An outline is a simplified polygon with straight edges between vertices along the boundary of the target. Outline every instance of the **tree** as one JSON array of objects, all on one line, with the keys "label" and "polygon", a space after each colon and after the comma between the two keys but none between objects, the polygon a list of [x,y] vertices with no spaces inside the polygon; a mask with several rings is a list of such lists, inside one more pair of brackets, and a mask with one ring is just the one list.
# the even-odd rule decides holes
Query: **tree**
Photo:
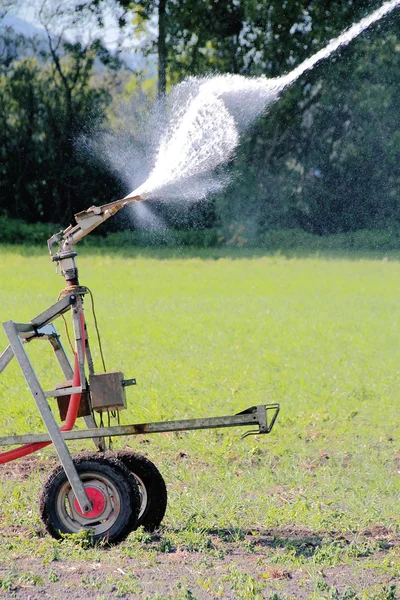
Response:
[{"label": "tree", "polygon": [[[303,169],[298,184],[295,205],[299,224],[312,232],[322,234],[360,229],[383,228],[395,223],[400,217],[398,198],[400,189],[400,172],[398,164],[400,132],[396,116],[399,110],[398,94],[399,74],[398,38],[394,32],[385,31],[383,37],[378,30],[371,39],[360,40],[358,59],[351,70],[344,64],[336,63],[329,76],[329,82],[321,90],[319,101],[313,108],[308,123],[304,123],[302,137],[308,140],[303,146],[301,158]],[[319,176],[314,176],[317,168]]]},{"label": "tree", "polygon": [[72,43],[62,41],[55,47],[49,40],[49,55],[41,48],[37,56],[16,57],[0,71],[0,145],[1,159],[0,182],[0,210],[12,217],[22,217],[30,221],[43,220],[64,223],[70,220],[75,211],[82,209],[82,203],[104,202],[121,189],[117,180],[98,158],[82,151],[77,143],[82,134],[97,130],[105,120],[105,111],[111,100],[108,90],[100,84],[94,85],[93,75],[95,62],[107,57],[107,53],[97,40],[84,47],[80,42]]},{"label": "tree", "polygon": [[[145,40],[144,48],[147,53],[157,53],[158,65],[158,98],[165,97],[169,83],[175,83],[187,75],[199,74],[214,67],[212,56],[220,51],[219,48],[214,49],[208,42],[215,39],[220,43],[225,45],[230,56],[230,71],[238,72],[239,67],[236,63],[234,46],[239,47],[239,36],[243,26],[242,8],[239,2],[214,0],[188,0],[187,2],[170,0],[115,0],[126,12],[124,22],[130,18],[136,26],[137,34]],[[157,25],[157,33],[153,36],[149,31],[148,25],[155,21]],[[87,6],[100,7],[101,0],[88,1]]]},{"label": "tree", "polygon": [[[233,240],[238,229],[249,238],[269,228],[299,226],[320,234],[386,224],[398,217],[397,195],[400,183],[397,162],[399,138],[394,116],[398,114],[397,85],[399,32],[394,27],[394,15],[301,78],[251,128],[243,133],[237,157],[228,167],[234,176],[230,188],[180,216],[180,225],[219,225]],[[101,25],[105,0],[83,0],[77,10],[67,0],[48,16],[56,21],[58,33],[55,37],[53,24],[44,19],[47,30],[47,47],[35,50],[36,59],[24,48],[25,40],[5,39],[0,47],[0,110],[2,163],[0,169],[0,209],[22,214],[27,211],[31,220],[52,214],[63,223],[86,198],[88,203],[110,198],[103,186],[119,189],[115,175],[92,154],[79,154],[76,142],[82,132],[114,127],[114,122],[105,120],[115,89],[116,58],[94,39],[70,43],[62,36],[65,26],[93,15]],[[279,75],[289,70],[367,12],[363,0],[339,3],[294,0],[289,3],[230,0],[139,0],[114,0],[120,24],[133,19],[137,31],[147,34],[147,52],[159,52],[158,95],[163,98],[170,85],[189,75],[232,72],[248,75]],[[141,131],[140,117],[146,109],[141,101],[133,131]],[[175,221],[176,210],[163,207],[167,220]],[[131,80],[126,92],[144,95]],[[17,210],[9,201],[11,189],[17,199]],[[158,23],[155,36],[149,26]],[[374,0],[368,12],[380,3]],[[107,67],[101,72],[98,67],[100,62]]]}]

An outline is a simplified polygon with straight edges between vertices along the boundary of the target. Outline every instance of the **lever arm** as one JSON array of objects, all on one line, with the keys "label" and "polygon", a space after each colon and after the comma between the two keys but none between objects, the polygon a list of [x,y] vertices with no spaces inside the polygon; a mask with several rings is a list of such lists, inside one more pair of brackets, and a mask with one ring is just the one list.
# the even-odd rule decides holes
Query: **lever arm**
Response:
[{"label": "lever arm", "polygon": [[51,256],[55,258],[53,251],[53,245],[58,244],[60,253],[71,252],[72,246],[78,242],[84,237],[117,212],[127,204],[136,201],[142,201],[144,198],[140,196],[132,196],[134,197],[125,198],[100,206],[93,206],[84,211],[75,214],[76,225],[71,225],[66,229],[55,234],[48,240],[48,247]]}]

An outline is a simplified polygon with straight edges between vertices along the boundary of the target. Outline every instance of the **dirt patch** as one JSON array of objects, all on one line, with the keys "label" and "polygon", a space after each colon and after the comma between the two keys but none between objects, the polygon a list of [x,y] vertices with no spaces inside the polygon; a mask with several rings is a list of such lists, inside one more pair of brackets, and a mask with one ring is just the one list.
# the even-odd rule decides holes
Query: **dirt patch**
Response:
[{"label": "dirt patch", "polygon": [[[95,559],[58,558],[48,561],[36,558],[18,558],[0,566],[0,595],[27,600],[40,600],[48,598],[87,600],[91,599],[104,600],[110,597],[122,598],[211,600],[217,598],[236,600],[240,598],[281,600],[292,598],[303,600],[313,597],[341,600],[352,598],[381,598],[385,600],[396,600],[400,582],[393,569],[378,567],[388,563],[389,553],[394,549],[397,554],[400,550],[400,538],[378,526],[357,535],[358,542],[367,541],[377,533],[385,548],[371,553],[367,556],[354,558],[351,563],[326,566],[317,560],[318,550],[340,541],[341,548],[354,542],[354,534],[343,536],[333,532],[314,533],[305,529],[293,527],[277,528],[272,530],[242,533],[240,542],[231,541],[232,532],[221,530],[208,531],[211,542],[206,551],[192,551],[176,546],[161,545],[166,536],[173,538],[174,531],[166,528],[146,543],[137,542],[137,556],[132,542],[125,542],[116,549],[99,549]],[[280,564],[279,559],[290,546],[294,555],[304,559],[299,566]],[[16,527],[2,532],[3,539],[24,535],[24,529]],[[270,551],[276,548],[276,556]]]},{"label": "dirt patch", "polygon": [[[19,560],[13,568],[14,575],[10,577],[10,571],[0,567],[0,580],[5,581],[9,578],[9,589],[4,591],[5,596],[29,600],[48,598],[89,600],[110,597],[133,598],[170,598],[208,600],[212,598],[225,598],[231,600],[242,598],[293,598],[304,600],[319,590],[321,598],[340,598],[347,593],[347,598],[361,598],[360,592],[371,587],[390,590],[391,586],[398,585],[399,580],[386,573],[378,573],[368,565],[359,560],[355,566],[340,566],[322,569],[315,575],[302,569],[292,570],[266,564],[261,553],[249,554],[238,550],[221,559],[178,551],[167,555],[159,554],[154,564],[139,563],[134,560],[125,560],[122,567],[110,564],[62,561],[46,566],[39,560]],[[354,595],[348,594],[351,589]]]},{"label": "dirt patch", "polygon": [[24,458],[24,460],[17,460],[4,464],[0,465],[0,479],[21,480],[26,480],[33,471],[41,472],[48,471],[56,467],[59,463],[56,457],[42,458],[34,456],[29,456]]},{"label": "dirt patch", "polygon": [[[322,531],[317,532],[293,525],[268,529],[195,529],[187,532],[167,526],[155,534],[140,536],[134,533],[124,542],[114,547],[74,551],[74,542],[55,542],[53,547],[42,525],[36,529],[24,527],[25,521],[7,528],[0,520],[0,597],[28,600],[43,600],[48,598],[62,600],[105,600],[111,597],[168,600],[213,600],[219,598],[230,600],[283,600],[288,599],[305,600],[311,597],[332,600],[364,599],[394,600],[400,596],[400,532],[378,523],[367,529],[352,532]],[[0,466],[0,480],[26,480],[33,471],[48,471],[58,465],[57,458],[39,458],[34,456]]]}]

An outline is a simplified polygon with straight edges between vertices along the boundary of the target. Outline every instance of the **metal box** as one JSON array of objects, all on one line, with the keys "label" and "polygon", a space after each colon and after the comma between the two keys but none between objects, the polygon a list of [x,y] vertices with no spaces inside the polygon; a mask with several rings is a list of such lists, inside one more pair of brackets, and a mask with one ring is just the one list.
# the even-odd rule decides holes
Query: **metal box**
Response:
[{"label": "metal box", "polygon": [[[69,406],[70,399],[70,395],[56,397],[61,421],[65,421],[67,413]],[[82,417],[91,415],[88,398],[88,393],[84,390],[81,395],[80,405],[78,412],[77,417]],[[58,383],[55,387],[56,390],[72,388],[73,384],[73,380],[69,380],[64,382]]]},{"label": "metal box", "polygon": [[91,400],[93,410],[98,412],[119,410],[126,408],[126,396],[124,384],[124,377],[121,371],[115,371],[117,372],[112,372],[90,375],[89,379]]}]

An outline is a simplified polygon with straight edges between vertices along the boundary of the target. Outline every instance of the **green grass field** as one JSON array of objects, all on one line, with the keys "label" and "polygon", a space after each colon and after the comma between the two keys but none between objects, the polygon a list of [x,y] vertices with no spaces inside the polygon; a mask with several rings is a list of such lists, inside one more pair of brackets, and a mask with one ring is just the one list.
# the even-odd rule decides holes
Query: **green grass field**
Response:
[{"label": "green grass field", "polygon": [[[60,560],[121,561],[151,561],[178,550],[215,560],[236,551],[259,558],[257,540],[268,531],[288,543],[263,545],[259,567],[233,567],[224,562],[229,578],[200,576],[195,588],[177,579],[175,588],[149,595],[134,575],[131,593],[112,583],[119,594],[159,598],[231,597],[236,598],[395,598],[400,574],[399,519],[400,463],[398,410],[400,349],[400,263],[395,260],[334,259],[252,255],[238,251],[215,261],[215,251],[203,251],[201,256],[174,256],[169,252],[138,256],[98,253],[86,248],[79,257],[80,279],[94,294],[107,367],[137,378],[138,385],[128,390],[129,409],[120,416],[123,423],[232,414],[255,404],[280,402],[282,411],[271,435],[240,439],[243,429],[158,435],[114,440],[114,448],[126,444],[147,454],[157,465],[166,479],[170,500],[161,537],[148,539],[139,532],[114,549],[86,549],[72,539],[57,543],[42,532],[36,504],[43,473],[34,472],[19,481],[1,472],[0,509],[2,536],[0,543],[0,591],[17,593],[23,587],[17,561],[33,555],[48,571],[48,583]],[[55,301],[64,283],[44,252],[30,257],[19,248],[3,248],[1,253],[0,320],[27,321]],[[0,412],[1,434],[44,431],[41,419],[14,360],[0,376]],[[62,378],[44,341],[29,345],[29,353],[46,390]],[[347,591],[330,585],[327,570],[348,567],[372,571],[372,579],[351,579]],[[101,597],[101,588],[81,580],[80,587],[94,593],[83,597]],[[298,551],[306,537],[319,540],[312,551]],[[96,366],[101,368],[94,330],[89,328]],[[39,454],[41,467],[54,452],[47,450]],[[290,580],[296,581],[304,596],[291,590]],[[90,327],[93,323],[89,300],[85,306]],[[76,441],[70,448],[77,452],[84,446]],[[6,346],[5,335],[0,331],[0,346]]]}]

